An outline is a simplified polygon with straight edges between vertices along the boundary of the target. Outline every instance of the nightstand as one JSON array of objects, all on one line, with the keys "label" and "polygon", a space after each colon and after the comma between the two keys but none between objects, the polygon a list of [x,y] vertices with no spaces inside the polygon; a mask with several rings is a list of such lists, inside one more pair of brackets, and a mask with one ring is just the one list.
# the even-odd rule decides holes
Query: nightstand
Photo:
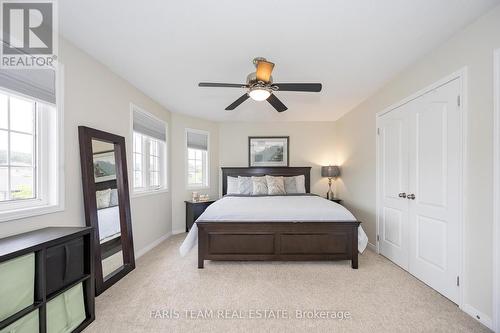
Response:
[{"label": "nightstand", "polygon": [[198,218],[206,209],[211,204],[216,201],[214,200],[207,200],[209,201],[197,202],[189,201],[185,201],[186,207],[186,232],[188,232],[191,228],[194,223]]},{"label": "nightstand", "polygon": [[341,203],[342,201],[342,199],[336,198],[331,199],[329,200],[337,203],[339,204],[343,204]]}]

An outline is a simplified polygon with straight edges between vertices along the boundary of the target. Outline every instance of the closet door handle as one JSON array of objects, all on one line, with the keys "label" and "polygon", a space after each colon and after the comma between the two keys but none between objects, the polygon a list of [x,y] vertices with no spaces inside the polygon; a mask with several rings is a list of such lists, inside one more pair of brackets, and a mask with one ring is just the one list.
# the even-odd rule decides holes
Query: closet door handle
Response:
[{"label": "closet door handle", "polygon": [[415,195],[413,194],[409,194],[407,197],[408,199],[415,200]]},{"label": "closet door handle", "polygon": [[401,198],[406,198],[406,193],[404,192],[400,193],[397,195]]}]

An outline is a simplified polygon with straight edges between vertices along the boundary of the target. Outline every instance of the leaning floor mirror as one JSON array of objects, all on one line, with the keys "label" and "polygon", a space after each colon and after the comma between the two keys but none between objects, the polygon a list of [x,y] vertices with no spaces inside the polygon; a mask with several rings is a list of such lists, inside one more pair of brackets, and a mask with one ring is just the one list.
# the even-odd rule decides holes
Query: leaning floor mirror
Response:
[{"label": "leaning floor mirror", "polygon": [[79,135],[83,190],[86,224],[94,228],[94,240],[95,276],[96,295],[100,294],[135,268],[132,232],[125,146],[125,138],[120,136],[87,127],[79,126]]}]

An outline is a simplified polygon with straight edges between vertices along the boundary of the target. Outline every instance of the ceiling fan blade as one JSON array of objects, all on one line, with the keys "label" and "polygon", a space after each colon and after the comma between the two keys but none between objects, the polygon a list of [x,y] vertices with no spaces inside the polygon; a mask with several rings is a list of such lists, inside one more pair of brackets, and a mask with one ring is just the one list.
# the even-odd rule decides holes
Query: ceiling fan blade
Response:
[{"label": "ceiling fan blade", "polygon": [[270,81],[271,77],[271,74],[275,65],[274,63],[266,61],[261,60],[257,62],[256,77],[257,81],[261,81],[266,83]]},{"label": "ceiling fan blade", "polygon": [[233,110],[249,98],[249,95],[245,93],[244,95],[243,95],[234,102],[224,109],[227,110]]},{"label": "ceiling fan blade", "polygon": [[279,91],[294,91],[313,92],[320,92],[322,89],[322,84],[320,83],[276,83],[272,85],[275,86],[279,88]]},{"label": "ceiling fan blade", "polygon": [[279,112],[283,112],[287,110],[288,108],[273,94],[271,94],[267,99],[268,102]]},{"label": "ceiling fan blade", "polygon": [[221,83],[215,83],[205,82],[201,82],[197,85],[200,87],[222,87],[241,88],[246,88],[247,86],[247,84],[239,84]]}]

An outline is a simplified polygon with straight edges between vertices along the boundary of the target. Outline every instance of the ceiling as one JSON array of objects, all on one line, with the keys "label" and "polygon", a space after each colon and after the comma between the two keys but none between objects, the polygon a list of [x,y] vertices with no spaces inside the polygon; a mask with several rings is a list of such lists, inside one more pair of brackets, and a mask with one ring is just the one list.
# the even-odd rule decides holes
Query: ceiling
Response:
[{"label": "ceiling", "polygon": [[[59,2],[61,32],[64,36],[171,111],[218,121],[317,121],[336,120],[379,89],[400,71],[437,46],[499,2],[499,0],[355,0],[308,0],[251,1],[223,0],[214,1],[200,0],[173,1],[157,0],[142,1],[124,0],[65,0]],[[277,96],[290,108],[286,112],[278,113],[266,102],[256,102],[249,99],[233,112],[223,109],[244,93],[241,88],[197,88],[198,81],[245,83],[246,75],[254,70],[252,59],[257,56],[263,56],[276,63],[273,75],[275,82],[322,82],[324,87],[321,93],[278,92]]]}]

